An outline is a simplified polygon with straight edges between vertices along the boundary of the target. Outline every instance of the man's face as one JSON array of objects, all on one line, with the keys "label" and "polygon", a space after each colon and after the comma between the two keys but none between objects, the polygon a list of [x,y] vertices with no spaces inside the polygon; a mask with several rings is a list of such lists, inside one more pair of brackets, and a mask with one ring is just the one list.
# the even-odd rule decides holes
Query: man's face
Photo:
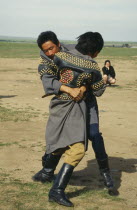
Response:
[{"label": "man's face", "polygon": [[60,43],[57,45],[53,43],[53,42],[49,40],[49,41],[46,42],[42,44],[42,49],[46,56],[47,56],[51,59],[53,59],[55,54],[56,53],[60,51]]}]

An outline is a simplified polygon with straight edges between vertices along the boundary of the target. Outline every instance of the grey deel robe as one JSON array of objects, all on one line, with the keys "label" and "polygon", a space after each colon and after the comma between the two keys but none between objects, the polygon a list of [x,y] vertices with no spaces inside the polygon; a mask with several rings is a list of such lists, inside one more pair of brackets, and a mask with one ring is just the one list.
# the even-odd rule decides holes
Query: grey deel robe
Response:
[{"label": "grey deel robe", "polygon": [[[64,100],[60,99],[55,96],[51,99],[49,107],[49,117],[46,128],[46,153],[48,154],[60,148],[63,148],[69,145],[79,142],[84,142],[85,144],[85,151],[87,148],[87,128],[86,123],[87,119],[86,114],[86,104],[84,100],[80,101],[81,102],[76,102],[72,100]],[[40,64],[37,71],[41,72],[41,69],[45,69],[45,72],[41,77],[44,89],[46,94],[45,96],[51,95],[53,94],[58,95],[59,91],[60,88],[62,84],[58,79],[59,79],[57,75],[53,75],[46,72],[46,64]],[[50,62],[54,62],[51,60],[41,51],[40,55],[42,59],[47,60]],[[92,59],[88,56],[83,56],[82,54],[82,58],[91,60]],[[63,47],[60,51],[64,51]]]}]

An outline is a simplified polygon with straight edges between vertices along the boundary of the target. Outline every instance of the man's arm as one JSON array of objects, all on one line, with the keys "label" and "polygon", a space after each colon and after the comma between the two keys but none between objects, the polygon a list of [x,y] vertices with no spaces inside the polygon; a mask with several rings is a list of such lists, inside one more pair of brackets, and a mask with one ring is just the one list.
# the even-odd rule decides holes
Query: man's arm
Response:
[{"label": "man's arm", "polygon": [[60,90],[60,88],[62,84],[60,81],[58,81],[57,77],[53,75],[48,74],[44,74],[41,79],[42,81],[43,87],[45,92],[45,96],[54,95],[58,95]]},{"label": "man's arm", "polygon": [[40,64],[39,64],[38,68],[38,72],[40,75],[40,77],[42,81],[43,87],[45,92],[45,96],[46,96],[50,95],[55,94],[55,95],[59,93],[60,88],[62,84],[62,83],[58,81],[57,73],[58,71],[57,67],[56,67],[52,61],[41,58]]},{"label": "man's arm", "polygon": [[72,95],[72,98],[76,101],[80,101],[82,98],[83,100],[84,94],[86,91],[86,87],[84,86],[79,87],[81,88],[71,88],[67,86],[63,85],[61,85],[60,90],[62,92],[64,92],[70,95],[71,97]]},{"label": "man's arm", "polygon": [[68,94],[76,101],[78,101],[82,99],[86,90],[86,88],[84,86],[80,88],[71,88],[67,86],[63,85],[62,84],[59,80],[57,76],[57,69],[50,69],[48,65],[44,64],[39,64],[38,69],[38,71],[41,76],[41,78],[43,86],[45,93],[44,97],[51,95],[58,95],[60,91]]},{"label": "man's arm", "polygon": [[103,94],[105,90],[107,85],[103,83],[105,82],[103,81],[101,73],[100,74],[99,73],[97,77],[97,75],[93,75],[93,81],[91,87],[91,89],[94,95],[98,97],[102,95]]}]

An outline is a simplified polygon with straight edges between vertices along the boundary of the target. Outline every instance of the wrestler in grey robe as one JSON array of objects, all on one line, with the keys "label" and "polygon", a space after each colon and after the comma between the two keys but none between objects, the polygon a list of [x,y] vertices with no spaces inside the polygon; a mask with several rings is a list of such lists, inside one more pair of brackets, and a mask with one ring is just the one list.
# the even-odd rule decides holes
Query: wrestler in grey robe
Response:
[{"label": "wrestler in grey robe", "polygon": [[[72,98],[65,94],[59,92],[60,86],[63,84],[68,86],[69,80],[73,83],[77,78],[71,78],[72,72],[69,74],[67,73],[65,78],[60,79],[60,83],[56,80],[62,77],[59,70],[58,72],[52,60],[46,60],[43,55],[43,63],[39,67],[39,72],[41,75],[44,88],[47,95],[55,93],[57,96],[53,97],[50,103],[50,114],[46,129],[46,152],[47,154],[52,152],[59,148],[62,148],[77,142],[85,142],[85,149],[87,148],[87,144],[86,115],[86,105],[84,100],[77,102],[73,101]],[[96,63],[88,56],[83,56],[79,55],[79,61],[83,63],[83,59],[90,64],[91,69],[92,73],[92,81],[89,82],[96,83],[92,87],[95,93],[100,92],[100,87],[104,84],[101,80],[101,75],[98,67]],[[50,78],[51,87],[49,84],[48,78]],[[50,61],[51,63],[47,65],[45,63]],[[81,79],[81,84],[78,85],[80,86],[83,84]],[[68,80],[64,80],[68,76]],[[48,80],[48,84],[44,83]],[[76,68],[79,67],[77,63]],[[80,72],[79,77],[80,80],[80,74],[83,75]],[[77,85],[72,87],[78,87]],[[73,62],[73,67],[75,65]],[[72,70],[75,71],[75,69]]]},{"label": "wrestler in grey robe", "polygon": [[[38,71],[41,76],[41,78],[43,86],[45,93],[45,95],[43,97],[50,95],[57,95],[59,92],[60,88],[62,84],[59,80],[59,76],[57,71],[57,66],[54,66],[54,62],[49,57],[45,55],[43,51],[41,49],[40,54],[40,63],[38,67]],[[68,51],[68,50],[62,43],[60,49],[61,52]]]}]

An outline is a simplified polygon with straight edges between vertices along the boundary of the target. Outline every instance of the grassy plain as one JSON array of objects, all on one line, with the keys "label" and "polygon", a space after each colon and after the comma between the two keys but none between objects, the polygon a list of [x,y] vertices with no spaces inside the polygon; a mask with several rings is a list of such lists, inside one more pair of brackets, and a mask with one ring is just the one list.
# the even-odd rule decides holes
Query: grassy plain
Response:
[{"label": "grassy plain", "polygon": [[[24,43],[4,42],[0,42],[0,57],[3,58],[37,58],[39,54],[39,50],[36,43]],[[128,58],[126,57],[132,58],[132,56],[137,56],[137,48],[124,48],[106,47],[105,49],[104,47],[100,54],[100,56],[104,56],[108,57],[113,56],[117,57]],[[67,44],[69,44],[68,42]]]},{"label": "grassy plain", "polygon": [[[41,169],[41,157],[44,153],[45,149],[45,139],[44,141],[45,125],[49,116],[48,108],[51,97],[43,99],[41,97],[44,91],[37,73],[37,67],[39,59],[39,50],[36,43],[14,43],[0,42],[0,125],[1,129],[0,142],[0,158],[1,162],[0,169],[0,210],[50,210],[55,209],[59,210],[70,209],[48,202],[48,192],[52,184],[47,184],[35,183],[30,179],[37,171]],[[136,140],[137,132],[136,128],[137,116],[137,111],[136,107],[137,99],[137,48],[104,48],[97,60],[101,68],[105,59],[110,59],[116,71],[117,83],[113,86],[108,88],[102,97],[98,99],[100,115],[100,129],[103,134],[108,155],[109,155],[111,171],[114,179],[116,187],[120,194],[116,197],[109,196],[106,189],[104,189],[104,185],[99,173],[95,158],[91,146],[89,141],[89,148],[84,158],[80,163],[75,170],[69,185],[66,190],[68,196],[75,205],[74,209],[79,210],[123,210],[137,209],[137,199],[136,195],[137,189],[137,175],[136,171],[137,165],[137,145]],[[56,170],[58,172],[63,162],[63,157]]]}]

